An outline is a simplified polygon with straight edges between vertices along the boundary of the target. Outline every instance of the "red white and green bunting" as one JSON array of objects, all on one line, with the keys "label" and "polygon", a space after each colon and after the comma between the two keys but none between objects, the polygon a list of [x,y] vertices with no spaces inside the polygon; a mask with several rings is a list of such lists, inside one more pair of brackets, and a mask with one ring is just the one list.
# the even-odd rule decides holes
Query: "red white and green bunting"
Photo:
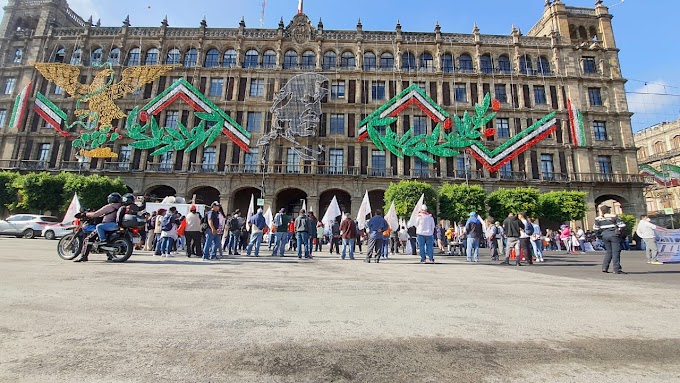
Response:
[{"label": "red white and green bunting", "polygon": [[662,186],[672,187],[680,185],[680,167],[675,165],[667,164],[663,164],[660,171],[656,169],[650,165],[645,164],[640,166],[640,174],[646,176],[654,177],[655,182]]},{"label": "red white and green bunting", "polygon": [[46,97],[42,94],[38,93],[35,101],[34,110],[41,117],[53,128],[61,135],[68,138],[70,135],[63,127],[67,119],[66,113],[53,103]]},{"label": "red white and green bunting", "polygon": [[571,130],[572,144],[578,147],[582,147],[586,146],[586,137],[584,124],[582,115],[580,110],[574,107],[570,99],[567,100]]},{"label": "red white and green bunting", "polygon": [[23,125],[28,109],[28,102],[32,86],[32,82],[30,82],[24,88],[17,96],[14,104],[9,126],[11,129],[15,129],[18,131]]}]

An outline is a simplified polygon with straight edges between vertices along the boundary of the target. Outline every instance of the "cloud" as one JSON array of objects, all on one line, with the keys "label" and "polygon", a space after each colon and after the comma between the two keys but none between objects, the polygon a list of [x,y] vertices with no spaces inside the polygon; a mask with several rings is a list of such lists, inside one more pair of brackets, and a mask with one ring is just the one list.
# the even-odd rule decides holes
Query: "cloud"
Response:
[{"label": "cloud", "polygon": [[678,104],[678,97],[671,96],[671,88],[668,88],[666,82],[662,80],[658,80],[646,84],[639,88],[632,90],[628,97],[629,110],[632,112],[642,114],[656,113],[664,111],[674,104]]}]

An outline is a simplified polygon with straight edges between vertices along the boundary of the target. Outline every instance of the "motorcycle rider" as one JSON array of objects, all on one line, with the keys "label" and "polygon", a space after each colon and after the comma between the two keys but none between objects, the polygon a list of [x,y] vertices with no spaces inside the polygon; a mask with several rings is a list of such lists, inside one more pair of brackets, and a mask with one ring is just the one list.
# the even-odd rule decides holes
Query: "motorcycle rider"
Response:
[{"label": "motorcycle rider", "polygon": [[[121,207],[123,200],[122,196],[118,193],[112,193],[108,195],[107,200],[108,204],[104,206],[100,209],[94,212],[89,212],[85,214],[87,218],[102,218],[102,222],[96,226],[96,231],[99,238],[99,243],[106,241],[106,232],[114,231],[118,229],[117,218],[119,210]],[[73,262],[88,262],[89,244],[87,240],[83,242],[83,249],[81,258]]]}]

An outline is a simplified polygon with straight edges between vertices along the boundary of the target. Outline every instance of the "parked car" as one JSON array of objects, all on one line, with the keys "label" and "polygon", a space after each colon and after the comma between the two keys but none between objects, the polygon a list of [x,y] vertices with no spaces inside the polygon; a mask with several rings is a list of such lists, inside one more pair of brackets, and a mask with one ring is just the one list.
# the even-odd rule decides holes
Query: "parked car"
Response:
[{"label": "parked car", "polygon": [[0,235],[13,235],[20,239],[22,237],[30,239],[42,235],[43,228],[48,225],[60,222],[57,217],[39,215],[23,214],[16,214],[18,215],[13,215],[4,220],[0,220]]},{"label": "parked car", "polygon": [[45,239],[50,240],[54,240],[62,237],[73,232],[73,228],[75,227],[73,223],[57,223],[55,224],[50,224],[46,226],[42,229],[42,235]]}]

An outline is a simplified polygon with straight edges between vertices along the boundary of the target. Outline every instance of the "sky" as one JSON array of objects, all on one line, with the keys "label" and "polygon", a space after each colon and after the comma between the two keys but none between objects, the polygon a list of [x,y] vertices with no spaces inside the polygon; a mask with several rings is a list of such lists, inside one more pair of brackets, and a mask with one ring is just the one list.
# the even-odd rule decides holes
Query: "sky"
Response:
[{"label": "sky", "polygon": [[[613,25],[624,77],[628,79],[627,88],[630,110],[634,112],[633,127],[635,131],[663,121],[670,121],[680,118],[680,71],[676,69],[680,58],[680,44],[675,38],[676,15],[680,14],[680,0],[604,0],[614,17]],[[396,21],[400,20],[403,30],[431,32],[438,20],[444,33],[471,33],[475,21],[483,34],[498,34],[509,35],[513,23],[525,33],[540,19],[544,8],[544,0],[489,0],[483,1],[438,0],[416,1],[392,0],[305,0],[304,10],[315,25],[321,17],[325,29],[354,29],[360,17],[365,30],[394,30]],[[171,27],[197,27],[205,16],[209,27],[236,27],[243,16],[248,27],[259,27],[262,4],[261,0],[192,0],[189,7],[184,0],[67,0],[72,8],[86,20],[92,14],[95,21],[101,17],[103,26],[120,26],[128,13],[133,26],[159,26],[166,14]],[[264,19],[266,28],[276,28],[281,17],[287,25],[297,11],[297,0],[268,0]],[[563,0],[567,6],[594,7],[595,0]],[[8,0],[0,0],[0,6],[5,6]]]}]

